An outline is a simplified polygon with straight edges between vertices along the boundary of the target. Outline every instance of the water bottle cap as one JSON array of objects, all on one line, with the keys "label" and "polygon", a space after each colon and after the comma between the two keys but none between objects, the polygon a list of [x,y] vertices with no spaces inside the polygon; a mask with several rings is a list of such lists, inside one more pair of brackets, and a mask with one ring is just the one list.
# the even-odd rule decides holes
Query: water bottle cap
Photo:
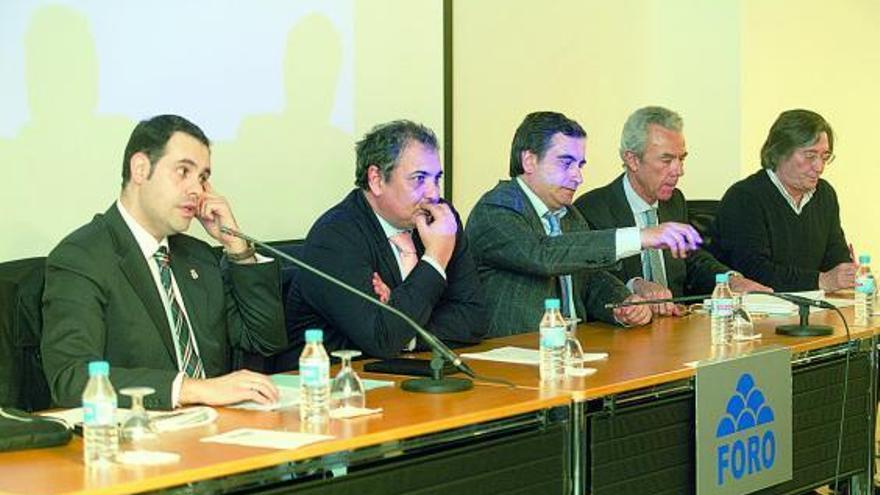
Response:
[{"label": "water bottle cap", "polygon": [[323,341],[323,331],[320,329],[307,329],[305,332],[305,339],[306,343],[317,343]]},{"label": "water bottle cap", "polygon": [[868,264],[872,261],[870,255],[866,254],[860,254],[858,260],[859,260],[859,264]]},{"label": "water bottle cap", "polygon": [[88,370],[89,376],[101,375],[105,376],[109,374],[109,363],[106,361],[93,361],[88,363]]},{"label": "water bottle cap", "polygon": [[716,284],[719,283],[729,283],[729,277],[728,273],[718,273],[715,278]]},{"label": "water bottle cap", "polygon": [[549,299],[545,299],[545,303],[544,304],[545,310],[550,309],[560,309],[560,300],[555,298],[547,298]]}]

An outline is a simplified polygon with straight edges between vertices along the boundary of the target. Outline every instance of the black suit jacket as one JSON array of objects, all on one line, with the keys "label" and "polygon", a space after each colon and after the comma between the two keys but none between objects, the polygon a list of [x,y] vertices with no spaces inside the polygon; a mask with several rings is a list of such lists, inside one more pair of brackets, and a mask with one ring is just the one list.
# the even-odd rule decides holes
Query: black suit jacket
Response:
[{"label": "black suit jacket", "polygon": [[[470,344],[479,342],[486,332],[485,313],[477,273],[456,212],[459,227],[454,252],[446,268],[446,280],[428,263],[420,259],[405,281],[401,280],[400,271],[388,240],[361,189],[355,189],[345,199],[322,215],[309,231],[303,250],[303,260],[372,296],[372,274],[376,271],[391,290],[389,304],[408,315],[420,325],[444,341]],[[416,334],[401,318],[300,269],[293,280],[287,304],[287,326],[291,349],[279,365],[279,369],[290,369],[297,366],[296,360],[303,345],[304,329],[319,328],[324,330],[324,344],[328,351],[345,348],[360,349],[368,356],[387,357],[397,355]],[[424,247],[414,229],[413,237],[418,255],[423,255]]]},{"label": "black suit jacket", "polygon": [[[170,327],[159,292],[140,247],[114,204],[106,212],[68,236],[52,251],[47,260],[46,285],[43,298],[44,326],[41,345],[44,368],[56,405],[67,407],[78,405],[87,380],[87,362],[106,359],[110,364],[110,378],[115,387],[149,386],[157,391],[144,401],[150,408],[171,408],[171,383],[179,372]],[[252,265],[222,264],[220,255],[203,242],[179,233],[168,238],[172,269],[187,311],[207,377],[229,373],[232,353],[235,348],[267,354],[282,349],[286,343],[283,325],[279,266],[276,262]]]},{"label": "black suit jacket", "polygon": [[[708,252],[702,249],[691,252],[685,259],[671,257],[670,250],[663,251],[668,287],[674,296],[706,294],[711,292],[715,284],[715,274],[728,271],[728,267],[718,261]],[[632,227],[636,225],[632,210],[626,198],[623,186],[624,173],[609,184],[586,193],[576,200],[575,205],[582,213],[592,228],[601,229]],[[670,200],[658,202],[658,221],[688,223],[688,213],[686,200],[680,190],[675,189]],[[611,270],[614,275],[624,282],[643,275],[641,256],[635,255],[622,260],[619,270]]]}]

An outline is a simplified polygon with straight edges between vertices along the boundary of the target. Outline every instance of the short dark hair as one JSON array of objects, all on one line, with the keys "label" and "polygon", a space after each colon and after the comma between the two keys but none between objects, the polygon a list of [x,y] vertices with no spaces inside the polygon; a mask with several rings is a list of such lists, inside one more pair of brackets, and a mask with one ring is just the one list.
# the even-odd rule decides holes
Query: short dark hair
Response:
[{"label": "short dark hair", "polygon": [[761,149],[761,166],[766,169],[770,169],[775,171],[780,161],[789,157],[796,149],[812,145],[817,142],[822,132],[826,133],[828,139],[829,151],[834,151],[834,133],[829,123],[818,113],[803,109],[795,109],[782,112],[771,127],[767,137]]},{"label": "short dark hair", "polygon": [[513,138],[510,155],[510,177],[516,177],[524,173],[521,157],[523,151],[530,151],[542,158],[549,147],[553,136],[558,133],[575,138],[586,138],[586,131],[575,121],[558,112],[541,111],[528,114],[517,129]]},{"label": "short dark hair", "polygon": [[387,181],[396,165],[400,155],[410,142],[416,141],[435,150],[439,149],[436,136],[432,130],[421,124],[411,121],[402,119],[380,124],[372,128],[361,140],[356,143],[356,158],[355,185],[364,190],[368,189],[368,167],[374,165],[378,167],[384,178]]},{"label": "short dark hair", "polygon": [[195,124],[180,116],[167,114],[153,117],[139,122],[132,132],[124,152],[122,172],[122,187],[126,186],[131,179],[130,163],[132,156],[137,153],[142,152],[146,154],[150,162],[150,176],[157,162],[164,156],[167,143],[175,132],[182,132],[196,139],[209,148],[211,143],[202,130]]}]

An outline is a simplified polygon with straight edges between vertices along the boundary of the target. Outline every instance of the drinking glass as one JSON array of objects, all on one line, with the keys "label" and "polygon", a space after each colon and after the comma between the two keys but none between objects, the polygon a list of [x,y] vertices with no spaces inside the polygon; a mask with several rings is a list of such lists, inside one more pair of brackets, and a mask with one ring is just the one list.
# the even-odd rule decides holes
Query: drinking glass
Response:
[{"label": "drinking glass", "polygon": [[155,390],[149,387],[131,387],[121,389],[119,393],[131,397],[131,412],[122,425],[121,430],[122,441],[128,443],[132,443],[135,448],[139,448],[143,447],[142,442],[146,440],[151,440],[157,438],[157,431],[151,421],[143,405],[144,397],[153,394]]},{"label": "drinking glass", "polygon": [[341,367],[339,372],[334,379],[331,386],[330,404],[332,409],[359,408],[365,408],[365,392],[363,384],[361,380],[352,368],[351,363],[353,358],[361,355],[361,352],[356,350],[339,350],[331,353],[332,356],[340,358],[341,362]]},{"label": "drinking glass", "polygon": [[577,318],[566,317],[566,337],[563,352],[563,359],[565,374],[569,376],[584,376],[585,371],[583,365],[583,350],[581,345],[576,336],[576,331],[578,324],[581,320]]},{"label": "drinking glass", "polygon": [[745,307],[742,293],[733,293],[733,341],[750,341],[758,338],[762,335],[755,333],[752,318]]}]

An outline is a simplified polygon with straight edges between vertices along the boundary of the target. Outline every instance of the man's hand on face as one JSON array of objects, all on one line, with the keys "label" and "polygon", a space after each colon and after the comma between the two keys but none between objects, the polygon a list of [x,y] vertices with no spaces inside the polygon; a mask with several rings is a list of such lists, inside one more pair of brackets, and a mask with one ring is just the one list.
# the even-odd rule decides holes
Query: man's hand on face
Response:
[{"label": "man's hand on face", "polygon": [[222,233],[219,228],[223,226],[237,231],[239,228],[231,211],[231,207],[225,198],[214,191],[209,181],[204,181],[204,192],[199,199],[198,208],[198,219],[208,234],[222,244],[228,253],[241,253],[248,249],[247,242],[234,236]]},{"label": "man's hand on face", "polygon": [[690,225],[676,222],[665,222],[661,224],[653,227],[642,228],[640,233],[641,239],[641,244],[643,249],[669,249],[673,257],[678,258],[685,258],[688,252],[698,249],[702,243],[702,239],[698,232]]},{"label": "man's hand on face", "polygon": [[[642,305],[636,305],[620,307],[613,310],[613,315],[617,321],[626,326],[637,326],[644,325],[650,322],[652,318],[652,312],[648,305],[644,304]],[[632,294],[623,301],[626,302],[635,302],[645,300],[636,294]]]},{"label": "man's hand on face", "polygon": [[447,203],[432,203],[427,201],[422,203],[420,212],[415,215],[415,224],[420,238],[425,248],[425,254],[437,261],[442,267],[446,267],[452,255],[454,249],[458,227],[454,215]]}]

